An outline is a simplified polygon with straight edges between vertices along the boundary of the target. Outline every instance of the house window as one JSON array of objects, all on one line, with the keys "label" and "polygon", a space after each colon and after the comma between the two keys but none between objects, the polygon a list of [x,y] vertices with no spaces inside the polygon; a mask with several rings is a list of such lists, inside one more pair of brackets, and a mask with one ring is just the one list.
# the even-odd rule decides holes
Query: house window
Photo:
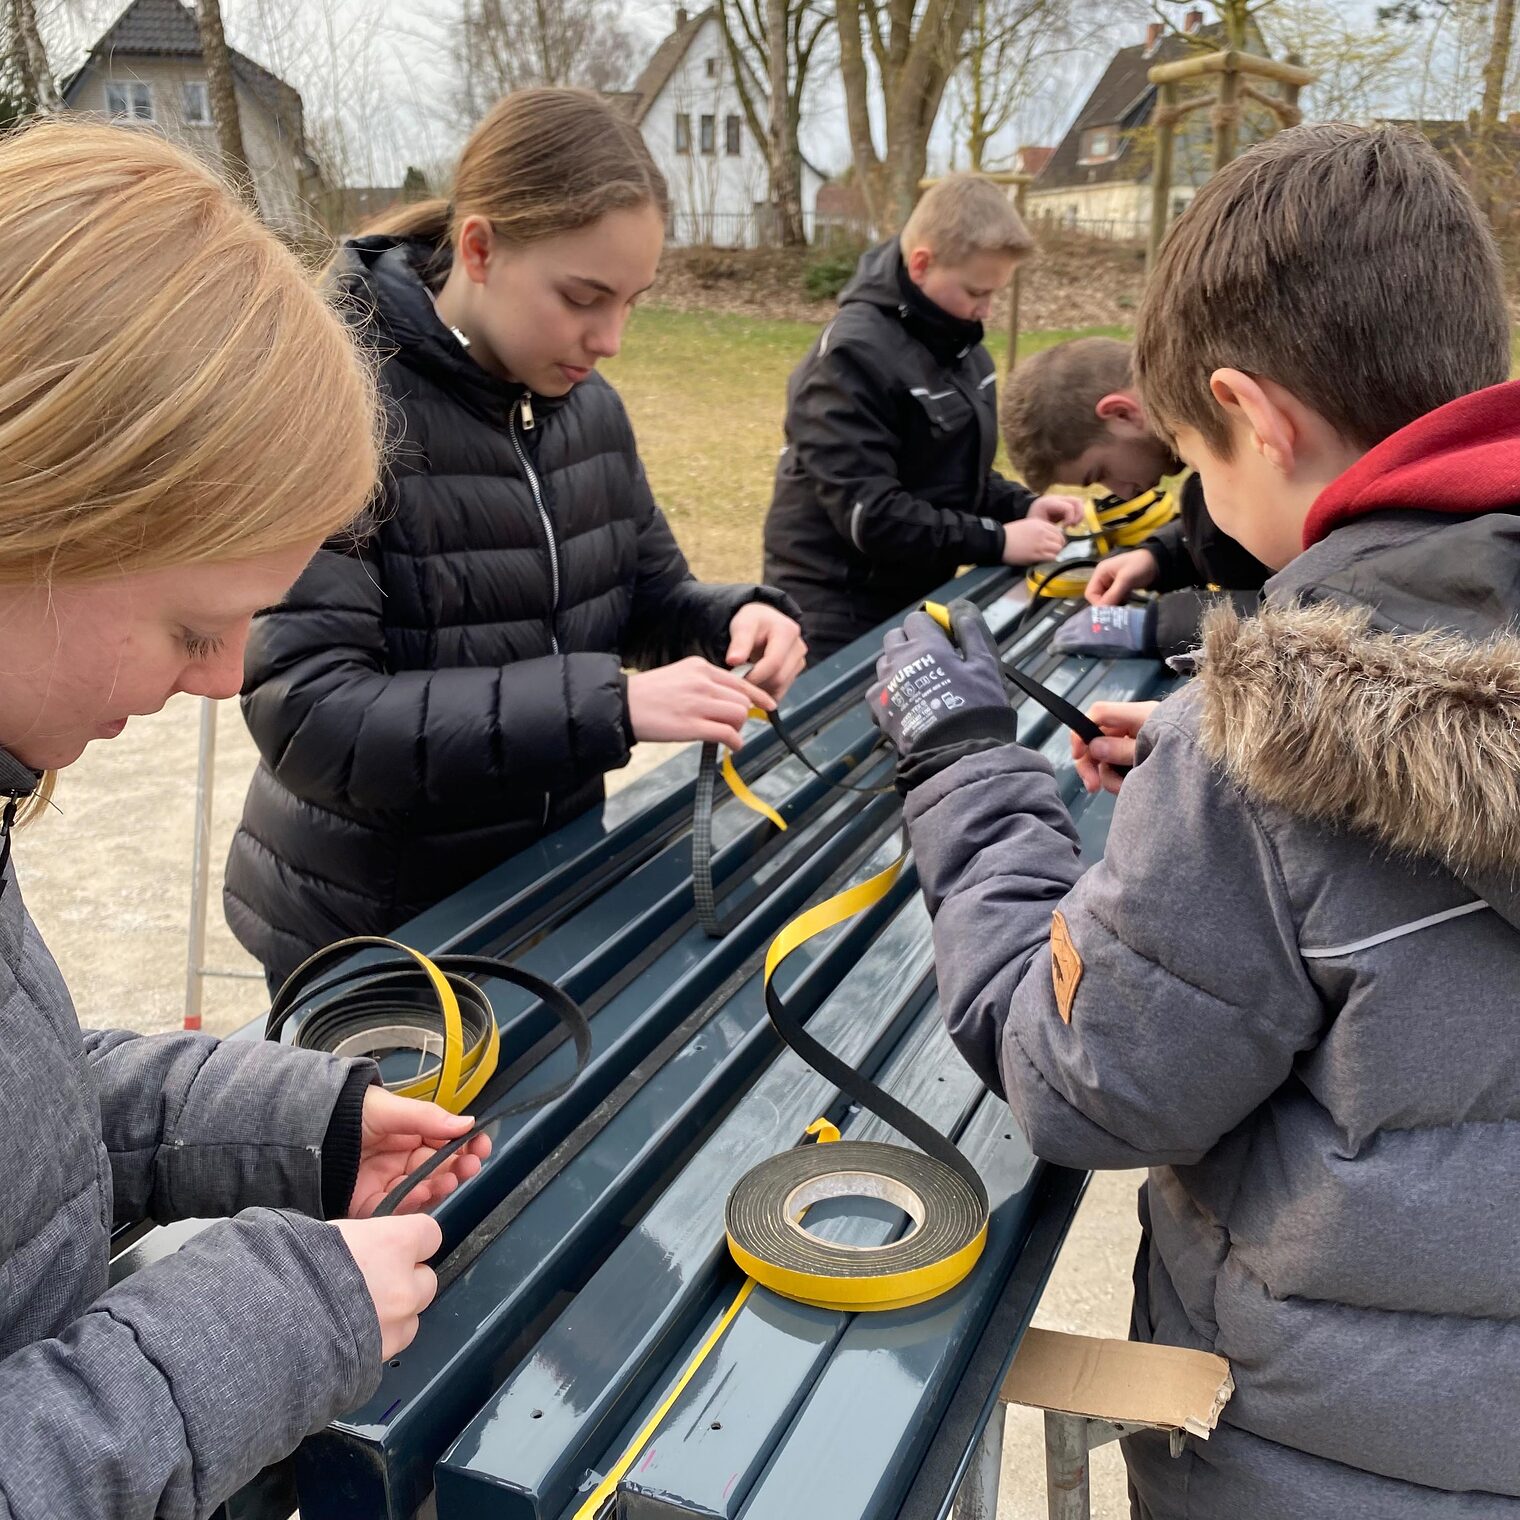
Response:
[{"label": "house window", "polygon": [[1089,129],[1082,136],[1080,162],[1091,163],[1109,161],[1118,156],[1120,139],[1117,127],[1106,126]]},{"label": "house window", "polygon": [[718,78],[719,72],[719,61],[715,56],[706,60],[705,65],[706,77],[710,79],[714,79]]},{"label": "house window", "polygon": [[735,114],[729,114],[725,120],[725,151],[728,156],[739,156],[742,150],[741,123],[740,117]]},{"label": "house window", "polygon": [[181,88],[181,114],[185,125],[208,126],[213,125],[209,101],[208,87],[205,81],[185,81]]},{"label": "house window", "polygon": [[107,82],[106,89],[107,112],[114,118],[153,121],[154,115],[151,87],[145,81]]},{"label": "house window", "polygon": [[675,118],[675,151],[679,154],[686,155],[691,153],[691,120],[689,114],[678,114]]},{"label": "house window", "polygon": [[712,156],[715,152],[715,115],[703,115],[700,119],[700,150],[703,155]]}]

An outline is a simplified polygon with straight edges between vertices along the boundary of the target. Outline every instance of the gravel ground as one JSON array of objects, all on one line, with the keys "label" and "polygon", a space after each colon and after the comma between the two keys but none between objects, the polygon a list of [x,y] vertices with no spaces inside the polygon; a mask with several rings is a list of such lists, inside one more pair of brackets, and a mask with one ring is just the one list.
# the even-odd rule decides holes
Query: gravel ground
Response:
[{"label": "gravel ground", "polygon": [[[120,739],[93,745],[61,778],[55,810],[18,835],[13,850],[27,903],[69,981],[84,1024],[158,1031],[180,1028],[184,1010],[199,713],[197,700],[180,696],[154,718],[134,719]],[[1087,1334],[1123,1336],[1127,1330],[1131,1263],[1138,1234],[1134,1209],[1135,1173],[1096,1177],[1034,1322]],[[244,979],[214,978],[206,982],[204,1028],[223,1034],[261,1015],[267,1007],[262,976],[225,927],[220,904],[221,873],[256,754],[234,702],[219,706],[207,964],[218,970],[242,972]],[[1011,1410],[1008,1419],[1000,1520],[1044,1520],[1042,1420],[1031,1410]],[[1126,1514],[1122,1462],[1115,1446],[1093,1455],[1094,1520],[1121,1520]],[[673,746],[645,745],[615,781],[622,784],[660,762]]]}]

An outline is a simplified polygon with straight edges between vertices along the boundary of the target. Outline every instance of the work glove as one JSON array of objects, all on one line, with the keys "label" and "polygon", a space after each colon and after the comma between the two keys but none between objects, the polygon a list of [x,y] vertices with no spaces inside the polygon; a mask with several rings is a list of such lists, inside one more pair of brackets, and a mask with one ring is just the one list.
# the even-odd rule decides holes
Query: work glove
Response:
[{"label": "work glove", "polygon": [[1155,604],[1150,607],[1083,606],[1064,623],[1051,640],[1051,650],[1061,654],[1110,658],[1157,657]]},{"label": "work glove", "polygon": [[869,690],[868,703],[873,719],[899,753],[898,787],[903,792],[967,754],[1017,740],[1016,720],[1009,701],[996,644],[976,604],[961,599],[948,605],[954,640],[925,612],[912,612],[901,627],[888,632],[877,665],[877,683]]}]

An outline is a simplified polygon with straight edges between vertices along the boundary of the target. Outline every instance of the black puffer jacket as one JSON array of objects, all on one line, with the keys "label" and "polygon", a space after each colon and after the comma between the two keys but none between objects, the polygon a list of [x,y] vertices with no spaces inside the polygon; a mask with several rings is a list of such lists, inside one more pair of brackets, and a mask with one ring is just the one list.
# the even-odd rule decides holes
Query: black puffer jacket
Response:
[{"label": "black puffer jacket", "polygon": [[242,708],[261,755],[228,863],[224,907],[237,938],[278,976],[316,948],[348,933],[389,931],[600,800],[604,773],[626,763],[632,741],[622,664],[648,669],[693,653],[723,661],[732,615],[752,599],[787,605],[766,588],[698,584],[651,495],[618,395],[596,375],[553,402],[493,377],[471,359],[437,315],[422,274],[437,260],[432,246],[373,236],[345,246],[338,272],[354,318],[382,355],[382,383],[399,435],[379,528],[360,545],[335,541],[321,551],[281,607],[258,617],[249,646]]},{"label": "black puffer jacket", "polygon": [[1034,496],[991,470],[997,444],[995,365],[982,344],[982,324],[956,320],[924,296],[907,276],[895,238],[867,252],[841,298],[841,309],[790,379],[784,450],[765,527],[765,577],[799,603],[811,658],[822,658],[899,612],[949,578],[963,565],[1001,562],[1004,524],[1025,516]]}]

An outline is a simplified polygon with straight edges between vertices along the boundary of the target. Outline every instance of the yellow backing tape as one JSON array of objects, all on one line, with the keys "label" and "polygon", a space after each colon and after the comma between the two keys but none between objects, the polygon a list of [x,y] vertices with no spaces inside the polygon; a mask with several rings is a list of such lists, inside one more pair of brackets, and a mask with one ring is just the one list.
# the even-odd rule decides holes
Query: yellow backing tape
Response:
[{"label": "yellow backing tape", "polygon": [[[775,809],[752,791],[739,775],[733,763],[732,752],[724,749],[721,765],[721,773],[733,796],[747,808],[770,821],[778,830],[786,831],[787,824]],[[750,708],[748,715],[750,719],[766,720],[768,716],[762,709]]]},{"label": "yellow backing tape", "polygon": [[443,1025],[443,1051],[436,1071],[388,1088],[401,1096],[435,1102],[454,1114],[465,1112],[493,1074],[498,1064],[501,1037],[494,1016],[488,1013],[484,1035],[468,1050],[464,1050],[464,1036],[458,999],[446,975],[425,954],[397,941],[381,937],[364,937],[361,948],[386,947],[403,953],[417,962],[433,988]]}]

